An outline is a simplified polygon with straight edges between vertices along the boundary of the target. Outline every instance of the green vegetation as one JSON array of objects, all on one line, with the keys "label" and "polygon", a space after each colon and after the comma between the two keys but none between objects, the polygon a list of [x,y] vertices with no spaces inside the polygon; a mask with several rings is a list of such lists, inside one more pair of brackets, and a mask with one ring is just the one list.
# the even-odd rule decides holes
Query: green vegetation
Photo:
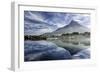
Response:
[{"label": "green vegetation", "polygon": [[70,33],[66,33],[62,34],[59,36],[56,35],[58,34],[51,35],[53,34],[47,35],[24,35],[24,40],[34,40],[32,41],[41,40],[47,40],[49,38],[54,38],[58,39],[56,38],[60,39],[64,39],[68,41],[71,39],[72,40],[84,37],[89,38],[90,36],[90,32],[78,33],[80,32],[74,32]]},{"label": "green vegetation", "polygon": [[46,40],[46,37],[42,36],[37,36],[29,35],[25,35],[24,38],[24,40],[35,40],[33,41],[40,40]]},{"label": "green vegetation", "polygon": [[78,33],[80,32],[73,32],[71,33],[66,33],[61,35],[64,36],[70,36],[77,35],[81,35],[85,36],[86,35],[90,36],[90,32]]}]

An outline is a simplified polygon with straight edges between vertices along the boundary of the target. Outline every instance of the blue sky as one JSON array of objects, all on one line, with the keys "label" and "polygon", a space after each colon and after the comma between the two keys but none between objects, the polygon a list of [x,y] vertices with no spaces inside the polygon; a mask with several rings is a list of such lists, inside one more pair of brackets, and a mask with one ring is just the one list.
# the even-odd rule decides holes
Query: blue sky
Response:
[{"label": "blue sky", "polygon": [[39,35],[45,33],[52,32],[59,28],[61,28],[67,25],[69,25],[72,20],[73,20],[79,23],[79,24],[84,26],[90,28],[90,15],[88,14],[82,14],[68,13],[54,12],[45,12],[31,11],[24,11],[24,33],[28,35]]}]

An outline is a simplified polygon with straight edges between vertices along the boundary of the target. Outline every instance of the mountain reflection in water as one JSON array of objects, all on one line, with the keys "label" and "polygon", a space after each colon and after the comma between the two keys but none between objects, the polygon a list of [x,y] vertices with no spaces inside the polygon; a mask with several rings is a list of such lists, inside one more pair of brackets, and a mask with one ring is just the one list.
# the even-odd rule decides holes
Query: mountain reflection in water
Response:
[{"label": "mountain reflection in water", "polygon": [[73,47],[71,43],[67,44],[69,43],[63,43],[60,41],[32,41],[26,40],[28,41],[24,41],[24,60],[25,62],[30,61],[42,61],[46,60],[44,61],[49,60],[64,60],[68,59],[66,60],[73,59],[85,59],[90,58],[90,52],[87,48],[86,50],[83,46],[82,48],[78,47],[74,46],[76,45],[79,45],[77,44],[76,44],[75,43]]}]

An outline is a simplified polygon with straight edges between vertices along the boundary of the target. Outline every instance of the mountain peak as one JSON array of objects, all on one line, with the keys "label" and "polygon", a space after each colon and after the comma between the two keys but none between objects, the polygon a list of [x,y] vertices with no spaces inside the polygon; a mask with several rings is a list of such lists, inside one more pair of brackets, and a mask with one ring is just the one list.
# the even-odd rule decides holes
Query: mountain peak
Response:
[{"label": "mountain peak", "polygon": [[[81,25],[77,22],[73,20],[68,24],[70,25],[66,25],[66,26],[62,28],[65,28],[68,27],[66,28],[71,27],[80,27],[78,26],[82,27],[82,25]],[[84,27],[84,26],[83,25],[83,27]]]},{"label": "mountain peak", "polygon": [[82,33],[86,32],[90,32],[90,30],[88,28],[81,25],[77,22],[73,20],[72,20],[69,25],[67,25],[64,27],[60,28],[53,32],[53,34],[60,34],[67,33],[78,32]]}]

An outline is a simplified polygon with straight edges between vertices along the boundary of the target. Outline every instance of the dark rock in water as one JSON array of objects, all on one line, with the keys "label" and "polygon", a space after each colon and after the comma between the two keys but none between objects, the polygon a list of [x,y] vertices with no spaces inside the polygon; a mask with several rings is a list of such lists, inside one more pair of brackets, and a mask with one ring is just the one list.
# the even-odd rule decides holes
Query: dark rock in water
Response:
[{"label": "dark rock in water", "polygon": [[69,51],[68,51],[63,48],[59,47],[53,43],[45,41],[25,41],[24,45],[25,43],[24,52],[24,60],[27,61],[35,61],[50,60],[58,60],[71,59],[71,55]]},{"label": "dark rock in water", "polygon": [[90,49],[87,49],[83,50],[79,52],[76,54],[74,54],[72,58],[75,59],[89,59],[90,57]]},{"label": "dark rock in water", "polygon": [[69,47],[62,47],[64,48],[70,52],[71,54],[72,55],[73,55],[83,50],[84,49],[79,48],[75,48],[71,47],[73,48]]}]

